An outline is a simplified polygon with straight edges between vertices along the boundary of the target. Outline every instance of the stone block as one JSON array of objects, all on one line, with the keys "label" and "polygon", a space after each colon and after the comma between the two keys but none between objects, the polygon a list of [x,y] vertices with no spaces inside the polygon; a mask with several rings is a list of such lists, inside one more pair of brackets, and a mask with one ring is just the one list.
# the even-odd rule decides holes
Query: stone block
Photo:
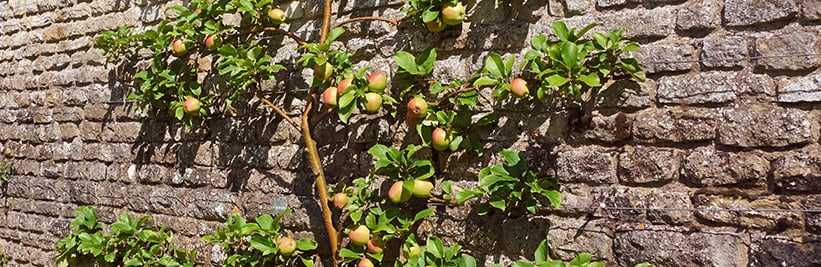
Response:
[{"label": "stone block", "polygon": [[671,142],[675,143],[703,141],[711,140],[715,138],[716,116],[712,110],[706,109],[679,107],[674,108],[654,109],[643,110],[638,113],[633,123],[632,134],[640,143],[662,143]]},{"label": "stone block", "polygon": [[725,0],[723,18],[727,26],[748,26],[769,23],[783,20],[787,20],[795,16],[799,10],[794,0],[783,0],[779,1],[763,0]]},{"label": "stone block", "polygon": [[235,208],[238,208],[238,196],[234,193],[221,190],[197,189],[199,190],[190,190],[182,200],[185,207],[182,208],[188,216],[199,219],[215,221],[224,221],[228,215],[232,214]]},{"label": "stone block", "polygon": [[781,80],[778,84],[777,95],[777,101],[784,103],[817,102],[821,102],[821,72],[816,72],[807,76],[795,77]]},{"label": "stone block", "polygon": [[666,183],[677,180],[683,156],[680,150],[647,147],[641,146],[636,147],[625,147],[625,151],[619,155],[618,176],[621,183],[630,184],[651,184]]},{"label": "stone block", "polygon": [[741,238],[732,233],[692,233],[658,230],[635,230],[633,231],[619,232],[615,233],[613,250],[619,266],[631,266],[644,262],[649,262],[659,266],[734,266],[743,265],[747,258],[747,247]]},{"label": "stone block", "polygon": [[[611,263],[614,259],[612,248],[612,240],[613,230],[606,225],[606,221],[602,220],[587,220],[580,218],[548,217],[550,220],[549,230],[547,233],[547,238],[550,242],[551,252],[556,254],[557,258],[566,261],[572,260],[580,251],[588,251],[594,254],[601,259]],[[536,249],[530,249],[520,253],[529,256],[530,252]]]},{"label": "stone block", "polygon": [[789,109],[764,105],[741,105],[721,111],[721,123],[717,124],[718,142],[723,145],[747,148],[774,147],[782,147],[805,144],[818,139],[818,123],[813,121],[807,112],[796,109]]},{"label": "stone block", "polygon": [[604,16],[602,25],[606,25],[606,29],[596,28],[596,31],[608,31],[614,29],[624,29],[628,31],[623,38],[631,39],[642,38],[659,39],[664,38],[674,33],[674,28],[676,24],[676,16],[672,7],[662,7],[648,10],[626,10],[610,14]]},{"label": "stone block", "polygon": [[807,147],[807,148],[787,153],[773,160],[771,164],[773,178],[775,187],[779,190],[794,192],[809,192],[821,190],[821,150],[817,146]]},{"label": "stone block", "polygon": [[651,102],[650,92],[655,93],[657,84],[652,80],[647,80],[644,82],[640,83],[630,80],[620,80],[606,86],[603,90],[599,92],[597,107],[608,108],[619,108],[623,110],[639,109],[644,108],[649,106]]},{"label": "stone block", "polygon": [[649,192],[646,198],[647,203],[646,205],[648,209],[646,215],[648,220],[654,224],[679,225],[685,225],[693,223],[693,215],[691,211],[683,210],[693,208],[689,194],[680,188],[662,188],[660,189],[654,189]]},{"label": "stone block", "polygon": [[[770,196],[755,198],[747,198],[744,196],[730,194],[726,195],[716,194],[696,194],[693,198],[693,202],[696,208],[701,210],[695,212],[695,216],[701,219],[724,225],[729,225],[746,229],[761,229],[771,231],[783,231],[789,228],[800,228],[803,224],[803,218],[800,213],[790,212],[779,212],[771,210],[784,210],[801,209],[800,203],[796,201],[791,202],[777,196]],[[739,210],[737,211],[720,211],[723,209]]]},{"label": "stone block", "polygon": [[[817,233],[821,233],[821,213],[805,213],[806,218],[805,223],[806,227],[809,232]],[[803,202],[803,208],[810,210],[821,210],[821,195],[809,195]]]},{"label": "stone block", "polygon": [[610,186],[612,187],[598,188],[594,189],[591,194],[593,199],[594,206],[602,206],[611,207],[611,209],[604,208],[596,211],[597,215],[624,222],[643,222],[646,217],[645,209],[648,203],[647,199],[649,190],[642,188],[635,188],[620,186]]},{"label": "stone block", "polygon": [[602,7],[613,7],[623,5],[627,3],[629,1],[625,0],[597,0],[597,6]]},{"label": "stone block", "polygon": [[696,49],[692,43],[688,41],[680,41],[663,41],[655,42],[650,44],[642,45],[639,51],[633,52],[633,56],[640,62],[642,66],[647,73],[654,73],[678,71],[688,71],[697,68],[697,55]]},{"label": "stone block", "polygon": [[609,152],[600,152],[593,148],[587,149],[576,149],[568,151],[559,152],[556,165],[557,171],[557,175],[561,183],[576,183],[599,184],[611,184],[616,182],[615,167],[616,163],[613,154]]},{"label": "stone block", "polygon": [[679,10],[676,15],[676,30],[688,32],[698,32],[700,36],[720,26],[721,21],[721,16],[722,2],[717,0],[705,0],[701,1],[691,1]]},{"label": "stone block", "polygon": [[594,116],[591,123],[592,129],[585,132],[585,138],[603,142],[616,142],[623,141],[629,138],[632,121],[633,120],[623,113],[620,112],[609,116]]},{"label": "stone block", "polygon": [[798,2],[801,7],[801,16],[802,20],[809,21],[817,21],[821,20],[821,2],[814,0],[798,0]]},{"label": "stone block", "polygon": [[749,43],[747,39],[740,36],[712,35],[702,40],[701,58],[702,64],[705,68],[733,68],[742,67],[742,64],[746,61],[749,56]]},{"label": "stone block", "polygon": [[769,167],[769,162],[765,159],[753,153],[734,153],[716,150],[712,148],[704,147],[693,149],[685,158],[682,164],[681,180],[686,183],[701,186],[731,185],[746,184],[754,184],[762,182],[766,180]]},{"label": "stone block", "polygon": [[821,259],[818,254],[821,249],[821,240],[816,236],[809,235],[803,236],[802,240],[792,240],[780,238],[756,238],[750,248],[750,261],[749,266],[757,267],[770,266],[789,266],[804,267],[817,266],[821,265]]},{"label": "stone block", "polygon": [[780,33],[770,37],[758,38],[755,43],[755,56],[763,57],[753,61],[756,68],[766,71],[791,71],[812,69],[821,66],[821,57],[817,56],[821,53],[821,39],[818,32],[811,31],[807,32],[798,31],[794,32]]},{"label": "stone block", "polygon": [[735,100],[738,95],[746,94],[753,95],[775,96],[775,87],[774,82],[766,75],[755,74],[747,72],[700,72],[695,74],[689,74],[674,76],[666,76],[659,79],[658,94],[657,96],[660,103],[673,104],[716,104],[729,102]]}]

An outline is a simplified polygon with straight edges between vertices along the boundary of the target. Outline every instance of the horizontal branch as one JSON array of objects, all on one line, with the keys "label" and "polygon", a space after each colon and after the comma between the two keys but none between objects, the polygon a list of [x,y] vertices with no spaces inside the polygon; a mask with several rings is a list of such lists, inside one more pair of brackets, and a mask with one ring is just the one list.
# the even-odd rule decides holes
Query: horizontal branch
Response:
[{"label": "horizontal branch", "polygon": [[257,94],[253,95],[273,110],[280,116],[288,122],[299,131],[301,131],[301,127],[289,116],[281,109],[277,106],[273,104],[273,103],[262,97]]},{"label": "horizontal branch", "polygon": [[381,17],[371,16],[367,16],[365,17],[361,17],[351,18],[349,19],[336,24],[333,28],[336,28],[344,25],[350,23],[360,21],[369,21],[367,20],[381,21],[389,23],[395,26],[399,23],[398,22],[402,20],[404,18],[396,19],[390,19]]}]

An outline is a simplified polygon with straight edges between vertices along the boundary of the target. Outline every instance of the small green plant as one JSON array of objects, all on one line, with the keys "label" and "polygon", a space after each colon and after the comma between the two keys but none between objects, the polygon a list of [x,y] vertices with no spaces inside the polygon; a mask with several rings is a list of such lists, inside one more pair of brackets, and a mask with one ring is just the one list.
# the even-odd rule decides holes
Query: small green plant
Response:
[{"label": "small green plant", "polygon": [[223,264],[227,266],[296,266],[299,262],[306,266],[314,266],[309,254],[317,248],[317,242],[309,237],[295,240],[282,233],[280,222],[282,217],[291,214],[291,209],[286,209],[283,213],[273,216],[266,214],[256,217],[253,222],[248,222],[241,216],[237,214],[229,216],[224,227],[216,229],[214,234],[202,237],[204,241],[215,244],[220,244],[227,256]]},{"label": "small green plant", "polygon": [[73,231],[63,239],[56,243],[56,249],[60,253],[55,259],[58,263],[72,265],[84,262],[95,262],[102,266],[194,266],[196,253],[171,244],[174,234],[163,227],[157,228],[149,225],[150,217],[145,215],[134,220],[129,213],[122,213],[117,221],[111,225],[110,233],[105,233],[102,225],[98,220],[94,208],[87,206],[82,206],[75,210],[76,218],[69,224]]},{"label": "small green plant", "polygon": [[[557,267],[604,267],[603,263],[599,261],[591,261],[594,255],[587,253],[582,253],[569,262],[564,262],[560,260],[551,260],[549,256],[549,250],[548,241],[544,239],[538,246],[534,254],[534,260],[531,262],[521,260],[514,263],[513,266],[518,267],[540,267],[544,266]],[[488,267],[504,267],[500,264],[493,264]]]},{"label": "small green plant", "polygon": [[460,25],[466,19],[466,11],[464,5],[458,0],[408,0],[408,5],[404,6],[402,9],[408,16],[414,18],[416,22],[425,26],[430,32],[439,32],[443,30],[448,26]]},{"label": "small green plant", "polygon": [[480,215],[488,213],[491,207],[506,212],[515,207],[524,208],[531,213],[535,214],[540,206],[552,205],[554,208],[558,208],[561,202],[561,193],[555,189],[557,185],[555,179],[538,177],[534,171],[528,169],[526,161],[520,158],[518,152],[510,150],[505,150],[499,153],[504,158],[505,162],[481,169],[478,175],[479,185],[474,189],[459,191],[455,196],[455,201],[461,203],[470,199],[480,197],[487,198],[487,202],[479,205],[476,209]]},{"label": "small green plant", "polygon": [[429,266],[452,267],[476,267],[476,259],[469,254],[461,252],[461,245],[455,245],[445,248],[441,239],[437,237],[431,236],[427,238],[426,243],[424,247],[420,247],[416,241],[415,236],[410,235],[403,245],[403,253],[406,259],[404,263],[396,261],[394,267],[420,267]]}]

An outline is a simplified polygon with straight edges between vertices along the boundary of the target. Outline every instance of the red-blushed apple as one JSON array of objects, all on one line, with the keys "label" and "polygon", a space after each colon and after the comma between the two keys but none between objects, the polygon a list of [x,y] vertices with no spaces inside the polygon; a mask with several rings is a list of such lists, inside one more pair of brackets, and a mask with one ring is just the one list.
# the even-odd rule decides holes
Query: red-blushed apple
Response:
[{"label": "red-blushed apple", "polygon": [[446,27],[447,25],[441,20],[433,20],[435,21],[426,22],[426,28],[431,32],[439,32],[443,31]]},{"label": "red-blushed apple", "polygon": [[296,242],[293,238],[285,237],[281,239],[280,240],[278,244],[279,253],[282,255],[287,256],[291,256],[294,252],[296,249]]},{"label": "red-blushed apple", "polygon": [[342,95],[345,90],[352,84],[353,80],[352,78],[346,78],[342,80],[337,84],[338,91],[338,95]]},{"label": "red-blushed apple", "polygon": [[377,93],[366,93],[365,96],[365,101],[364,105],[365,109],[365,112],[370,114],[374,114],[378,112],[382,105],[383,99],[381,95]]},{"label": "red-blushed apple", "polygon": [[368,259],[363,257],[364,258],[360,259],[357,265],[357,267],[374,267],[373,263]]},{"label": "red-blushed apple", "polygon": [[460,2],[455,5],[450,4],[446,4],[443,8],[441,12],[443,22],[448,25],[458,25],[464,21],[466,15],[465,8],[461,2]]},{"label": "red-blushed apple", "polygon": [[286,14],[285,13],[282,9],[276,8],[272,8],[274,9],[270,9],[267,13],[268,16],[274,24],[278,25],[282,23],[284,23],[287,18]]},{"label": "red-blushed apple", "polygon": [[336,193],[333,197],[333,204],[336,208],[341,209],[342,209],[347,205],[348,199],[348,195],[344,193],[340,192],[341,193]]},{"label": "red-blushed apple", "polygon": [[411,196],[411,191],[404,189],[402,181],[396,181],[390,188],[388,192],[388,199],[393,203],[401,203],[409,200]]},{"label": "red-blushed apple", "polygon": [[193,115],[198,115],[202,104],[200,100],[196,98],[192,97],[187,97],[183,104],[183,110],[186,114]]},{"label": "red-blushed apple", "polygon": [[526,97],[529,95],[529,90],[527,86],[527,82],[524,80],[520,78],[516,78],[511,82],[511,86],[510,91],[513,96],[521,98]]},{"label": "red-blushed apple", "polygon": [[443,151],[449,148],[450,143],[448,139],[448,135],[447,131],[441,128],[435,128],[432,133],[431,141],[432,143],[433,148],[438,151]]},{"label": "red-blushed apple", "polygon": [[316,64],[313,69],[314,71],[314,76],[318,79],[322,81],[326,80],[332,76],[334,70],[333,65],[327,62],[323,63],[325,64]]},{"label": "red-blushed apple", "polygon": [[380,239],[372,238],[367,244],[366,248],[369,253],[378,254],[383,252],[383,245],[381,240]]},{"label": "red-blushed apple", "polygon": [[367,227],[363,225],[359,225],[350,231],[348,236],[351,242],[356,245],[365,245],[369,241],[371,237],[370,235],[370,231]]},{"label": "red-blushed apple", "polygon": [[413,196],[417,197],[418,198],[429,198],[431,194],[431,192],[434,186],[432,182],[428,180],[414,180],[414,185],[411,191]]},{"label": "red-blushed apple", "polygon": [[415,128],[416,124],[418,124],[420,118],[416,117],[416,115],[409,111],[408,110],[405,117],[407,126],[412,129]]},{"label": "red-blushed apple", "polygon": [[387,85],[387,76],[384,72],[380,71],[374,71],[368,78],[368,88],[371,92],[382,93],[383,93]]},{"label": "red-blushed apple", "polygon": [[205,48],[210,51],[214,51],[220,47],[222,43],[222,39],[217,35],[207,35],[205,39],[204,44]]},{"label": "red-blushed apple", "polygon": [[428,106],[427,102],[424,99],[420,98],[414,98],[410,100],[409,101],[407,105],[408,111],[418,118],[422,118],[426,116]]},{"label": "red-blushed apple", "polygon": [[178,38],[172,42],[172,48],[171,46],[172,54],[175,56],[179,57],[184,56],[188,52],[187,48],[182,39]]},{"label": "red-blushed apple", "polygon": [[337,103],[338,97],[338,89],[335,87],[327,87],[322,94],[322,99],[324,104],[332,108],[337,106],[339,104]]}]

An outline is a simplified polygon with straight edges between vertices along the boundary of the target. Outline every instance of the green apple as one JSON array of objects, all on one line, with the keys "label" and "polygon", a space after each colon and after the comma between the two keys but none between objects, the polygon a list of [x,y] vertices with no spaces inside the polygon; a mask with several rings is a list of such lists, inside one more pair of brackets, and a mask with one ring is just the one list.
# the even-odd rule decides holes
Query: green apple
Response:
[{"label": "green apple", "polygon": [[338,101],[338,89],[335,87],[327,87],[322,94],[322,99],[324,104],[332,108],[337,106],[338,104],[337,99]]},{"label": "green apple", "polygon": [[388,196],[389,200],[393,203],[401,203],[409,200],[411,196],[411,191],[404,189],[402,181],[396,181],[390,188],[388,192]]},{"label": "green apple", "polygon": [[370,114],[374,114],[378,112],[382,105],[383,99],[381,95],[377,93],[366,93],[365,96],[365,101],[364,105],[365,109],[365,112]]},{"label": "green apple", "polygon": [[174,56],[181,57],[185,55],[188,51],[186,46],[182,40],[183,39],[177,38],[172,43],[172,48],[171,46],[172,53]]},{"label": "green apple", "polygon": [[457,25],[463,22],[465,18],[466,14],[465,8],[461,2],[460,2],[455,5],[449,4],[444,6],[441,12],[443,22],[448,25]]},{"label": "green apple", "polygon": [[342,95],[345,90],[352,84],[353,80],[352,78],[346,78],[342,80],[337,84],[338,91],[338,95]]},{"label": "green apple", "polygon": [[357,267],[374,267],[374,264],[368,259],[364,257],[361,259],[360,259],[357,265]]},{"label": "green apple", "polygon": [[527,82],[524,80],[520,78],[516,78],[511,82],[511,86],[510,91],[513,96],[521,98],[526,97],[529,95],[529,90],[527,86]]},{"label": "green apple", "polygon": [[193,97],[189,97],[184,101],[183,106],[183,111],[187,114],[191,115],[195,115],[199,114],[202,103],[199,99]]},{"label": "green apple", "polygon": [[387,77],[385,73],[381,71],[374,71],[368,78],[368,85],[369,91],[379,93],[383,93],[387,85]]},{"label": "green apple", "polygon": [[383,245],[381,240],[380,239],[372,238],[367,244],[366,248],[369,253],[378,254],[383,252],[383,249],[384,245]]},{"label": "green apple", "polygon": [[334,70],[333,65],[327,62],[324,62],[326,63],[320,65],[316,64],[313,69],[314,71],[314,76],[318,79],[322,81],[326,80],[332,76]]},{"label": "green apple", "polygon": [[344,193],[340,192],[341,193],[336,193],[333,198],[333,204],[336,208],[341,209],[342,209],[347,205],[348,199],[348,195]]},{"label": "green apple", "polygon": [[293,238],[285,237],[280,240],[278,245],[279,253],[282,255],[287,256],[291,256],[294,252],[296,249],[296,242]]},{"label": "green apple", "polygon": [[370,231],[367,227],[363,225],[359,225],[350,231],[348,236],[351,242],[356,245],[365,245],[369,241],[371,237],[370,235]]},{"label": "green apple", "polygon": [[448,135],[447,131],[441,128],[435,128],[432,133],[432,134],[431,140],[433,148],[438,151],[443,151],[449,148],[450,143],[448,139]]},{"label": "green apple", "polygon": [[216,50],[220,47],[222,43],[222,39],[217,35],[207,35],[207,36],[204,41],[204,45],[207,50],[212,51]]},{"label": "green apple", "polygon": [[267,13],[268,16],[274,24],[278,25],[282,23],[284,23],[287,18],[286,14],[285,13],[282,9],[276,8],[272,8],[274,9],[270,9]]},{"label": "green apple", "polygon": [[413,196],[419,198],[428,198],[431,196],[431,192],[434,186],[432,182],[428,180],[414,180],[414,185],[411,191]]},{"label": "green apple", "polygon": [[424,99],[420,98],[414,98],[409,101],[407,105],[408,111],[418,118],[424,118],[427,113],[428,104],[427,103]]},{"label": "green apple", "polygon": [[443,31],[446,27],[447,25],[441,20],[433,20],[435,21],[426,22],[426,28],[431,32],[439,32]]}]

